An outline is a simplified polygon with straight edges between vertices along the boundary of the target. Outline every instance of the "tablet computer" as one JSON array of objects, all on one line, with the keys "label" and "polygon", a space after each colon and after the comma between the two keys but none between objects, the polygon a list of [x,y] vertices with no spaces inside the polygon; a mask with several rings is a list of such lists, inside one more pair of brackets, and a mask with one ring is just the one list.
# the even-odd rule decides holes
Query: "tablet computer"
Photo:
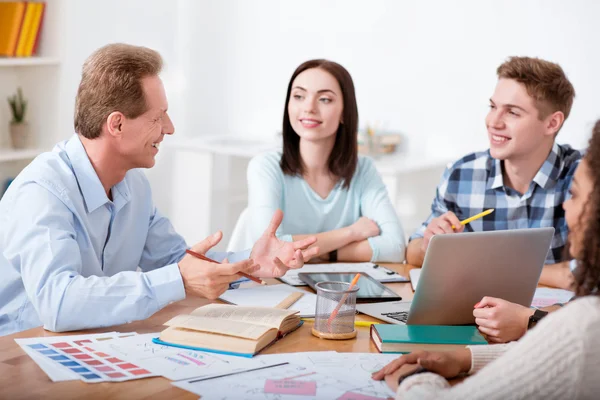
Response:
[{"label": "tablet computer", "polygon": [[[399,295],[368,275],[361,274],[357,285],[359,289],[357,293],[357,302],[368,302],[397,301],[402,299]],[[300,279],[316,291],[316,284],[325,281],[333,281],[350,283],[356,274],[356,272],[318,273],[311,272],[305,273],[301,273],[297,274]]]}]

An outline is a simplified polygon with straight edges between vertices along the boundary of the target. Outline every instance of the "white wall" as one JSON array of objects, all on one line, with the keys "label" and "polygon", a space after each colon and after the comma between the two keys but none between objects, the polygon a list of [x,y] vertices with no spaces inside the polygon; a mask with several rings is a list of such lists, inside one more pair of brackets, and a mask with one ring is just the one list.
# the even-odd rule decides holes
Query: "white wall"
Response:
[{"label": "white wall", "polygon": [[[182,94],[181,89],[180,50],[179,10],[180,2],[163,0],[105,0],[101,1],[85,0],[60,0],[64,24],[60,34],[61,80],[61,91],[60,128],[56,141],[63,140],[73,134],[73,114],[76,92],[79,84],[83,62],[96,49],[109,43],[121,42],[150,47],[160,52],[165,62],[164,70],[162,76],[169,101],[170,112],[175,121],[184,119],[180,115]],[[169,193],[161,189],[168,180],[168,173],[158,169],[148,171],[148,176],[153,182],[155,200],[164,210],[169,208]]]},{"label": "white wall", "polygon": [[[600,90],[600,55],[596,50],[600,29],[595,17],[600,14],[600,3],[592,0],[510,0],[404,1],[382,0],[251,0],[51,0],[49,4],[60,8],[63,23],[59,33],[60,79],[59,129],[52,143],[72,134],[73,106],[82,63],[96,48],[111,42],[124,42],[151,47],[161,52],[167,64],[163,76],[177,135],[191,137],[219,134],[246,135],[250,137],[273,136],[280,128],[288,79],[295,68],[305,60],[321,57],[338,61],[351,72],[356,85],[361,123],[377,123],[386,128],[403,132],[407,137],[409,151],[433,158],[443,155],[456,159],[465,153],[487,147],[484,123],[488,99],[496,83],[495,68],[509,55],[537,56],[561,63],[578,92],[572,114],[559,137],[559,142],[569,142],[580,148],[585,145],[593,121],[600,116],[594,97]],[[162,151],[156,167],[148,171],[157,204],[167,216],[171,214],[171,159]],[[411,179],[421,185],[406,188],[418,198],[431,198],[436,179]]]},{"label": "white wall", "polygon": [[[186,79],[186,136],[222,133],[249,135],[271,135],[280,129],[287,80],[297,65],[310,58],[324,57],[340,62],[353,76],[357,90],[361,123],[375,122],[406,133],[411,151],[435,154],[442,152],[458,157],[467,152],[487,147],[484,122],[488,101],[496,82],[495,69],[509,55],[537,56],[560,63],[575,86],[577,95],[572,114],[558,140],[580,146],[585,144],[593,121],[600,116],[594,95],[600,91],[600,55],[596,50],[600,29],[596,19],[600,12],[600,2],[580,0],[495,1],[467,0],[456,1],[312,0],[294,1],[258,0],[184,1],[186,11],[180,18],[189,28],[190,45],[186,70],[192,72]],[[202,23],[193,23],[202,17]]]}]

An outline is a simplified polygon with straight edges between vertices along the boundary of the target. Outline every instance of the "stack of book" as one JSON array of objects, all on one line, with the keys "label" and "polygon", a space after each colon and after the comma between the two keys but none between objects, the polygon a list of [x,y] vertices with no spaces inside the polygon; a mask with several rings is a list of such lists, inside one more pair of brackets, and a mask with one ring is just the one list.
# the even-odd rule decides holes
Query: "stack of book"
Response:
[{"label": "stack of book", "polygon": [[9,57],[29,57],[36,54],[37,50],[42,22],[46,4],[43,2],[30,2],[20,1],[18,2],[0,2],[0,56]]},{"label": "stack of book", "polygon": [[484,337],[480,334],[476,326],[449,326],[427,325],[397,325],[375,324],[371,326],[371,339],[380,353],[408,353],[419,350],[432,351],[450,351],[465,347],[468,345],[485,345],[487,342]]}]

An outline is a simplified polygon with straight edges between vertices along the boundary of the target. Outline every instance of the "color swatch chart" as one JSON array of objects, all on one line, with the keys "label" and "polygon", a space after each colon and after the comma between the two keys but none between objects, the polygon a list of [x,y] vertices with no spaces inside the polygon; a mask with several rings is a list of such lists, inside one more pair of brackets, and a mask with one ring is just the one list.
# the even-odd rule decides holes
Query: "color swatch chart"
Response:
[{"label": "color swatch chart", "polygon": [[117,334],[113,335],[87,337],[81,336],[73,339],[69,336],[22,339],[15,339],[20,346],[29,354],[34,353],[43,357],[46,362],[51,361],[53,367],[68,371],[74,379],[79,379],[85,382],[92,383],[111,381],[122,381],[150,377],[156,375],[134,363],[101,351],[97,351],[90,347],[91,344],[110,340],[131,334]]}]

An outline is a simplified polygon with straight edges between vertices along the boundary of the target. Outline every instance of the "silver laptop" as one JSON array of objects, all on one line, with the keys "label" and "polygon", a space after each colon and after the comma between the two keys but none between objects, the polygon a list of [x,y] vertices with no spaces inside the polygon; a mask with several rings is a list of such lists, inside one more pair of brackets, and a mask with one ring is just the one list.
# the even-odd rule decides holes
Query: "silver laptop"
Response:
[{"label": "silver laptop", "polygon": [[474,323],[473,306],[485,296],[497,297],[529,308],[554,234],[554,227],[479,232],[444,235],[436,235],[431,240],[426,253],[418,284],[413,300],[409,301],[357,305],[358,311],[391,323],[405,323],[413,325],[457,325]]}]

